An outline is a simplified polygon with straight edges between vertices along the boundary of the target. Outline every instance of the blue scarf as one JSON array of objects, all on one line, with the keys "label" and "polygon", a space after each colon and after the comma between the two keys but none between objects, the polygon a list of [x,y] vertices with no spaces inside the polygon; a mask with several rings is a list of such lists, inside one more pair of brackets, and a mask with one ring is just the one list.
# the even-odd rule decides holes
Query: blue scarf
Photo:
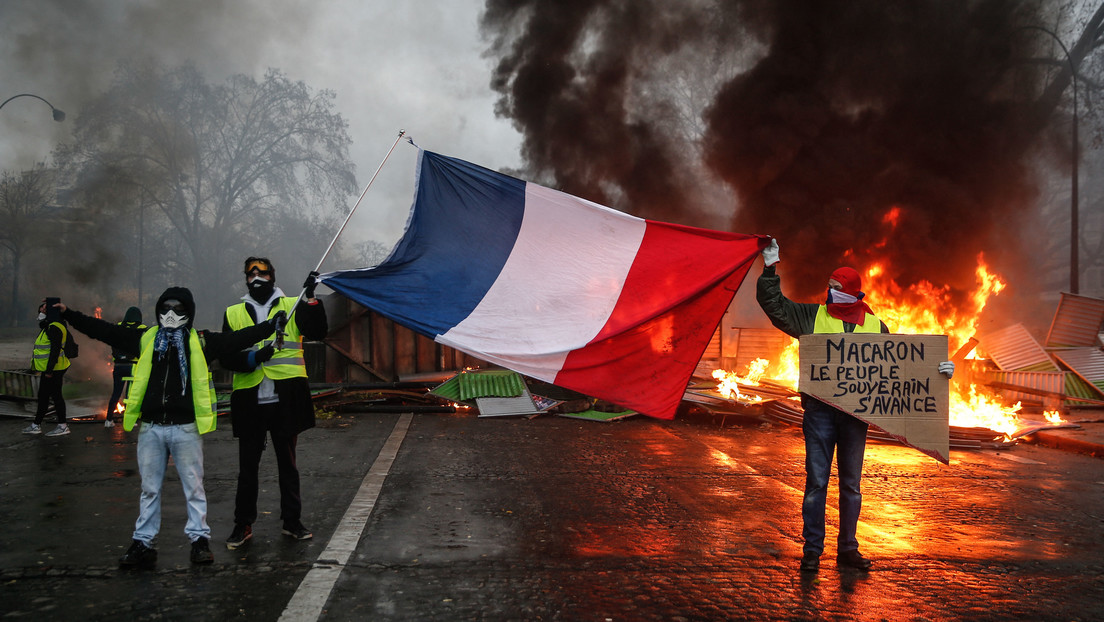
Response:
[{"label": "blue scarf", "polygon": [[185,349],[184,337],[186,329],[182,328],[170,329],[164,328],[160,328],[155,336],[154,350],[157,354],[158,361],[166,354],[170,344],[176,349],[179,365],[180,375],[182,386],[182,395],[185,395],[188,385],[188,366]]}]

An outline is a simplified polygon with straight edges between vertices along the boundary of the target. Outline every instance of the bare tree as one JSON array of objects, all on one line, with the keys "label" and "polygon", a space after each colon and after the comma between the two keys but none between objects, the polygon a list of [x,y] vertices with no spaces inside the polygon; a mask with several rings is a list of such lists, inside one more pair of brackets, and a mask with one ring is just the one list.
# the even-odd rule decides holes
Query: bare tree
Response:
[{"label": "bare tree", "polygon": [[11,263],[9,272],[11,280],[11,324],[15,325],[22,310],[19,294],[20,278],[24,262],[41,240],[46,231],[47,225],[45,221],[54,185],[54,174],[42,163],[38,163],[28,170],[17,173],[4,171],[0,177],[0,219],[4,224],[0,229],[0,245],[8,251]]},{"label": "bare tree", "polygon": [[111,88],[83,111],[75,125],[73,143],[58,148],[57,159],[66,165],[79,192],[83,183],[105,178],[105,171],[133,186],[131,203],[115,206],[119,214],[135,217],[140,205],[154,208],[145,212],[146,227],[162,227],[168,230],[148,235],[162,239],[157,250],[183,248],[185,255],[159,259],[149,252],[143,260],[157,263],[174,282],[193,284],[200,296],[211,297],[236,280],[240,249],[272,249],[301,234],[287,228],[289,222],[309,223],[312,217],[334,213],[356,189],[353,164],[349,161],[347,124],[333,109],[333,92],[315,92],[302,82],[292,81],[276,70],[270,70],[261,82],[239,74],[220,85],[208,84],[193,66],[187,65],[167,70],[153,65],[122,65]]}]

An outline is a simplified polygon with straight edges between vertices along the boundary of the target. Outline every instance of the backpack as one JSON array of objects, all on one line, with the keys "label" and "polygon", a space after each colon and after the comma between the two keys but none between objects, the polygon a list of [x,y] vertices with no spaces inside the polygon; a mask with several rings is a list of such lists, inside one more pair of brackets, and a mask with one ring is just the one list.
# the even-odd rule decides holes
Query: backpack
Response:
[{"label": "backpack", "polygon": [[69,359],[76,359],[79,355],[79,347],[73,338],[70,330],[66,330],[66,340],[64,346],[64,350],[65,356]]}]

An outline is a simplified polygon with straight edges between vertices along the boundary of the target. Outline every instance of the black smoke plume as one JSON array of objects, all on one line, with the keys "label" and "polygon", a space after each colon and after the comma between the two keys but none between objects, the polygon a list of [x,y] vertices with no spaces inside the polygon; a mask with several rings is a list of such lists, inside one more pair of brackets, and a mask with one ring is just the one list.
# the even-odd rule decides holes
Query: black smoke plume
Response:
[{"label": "black smoke plume", "polygon": [[[775,236],[781,245],[787,290],[793,297],[818,295],[833,267],[848,264],[862,270],[878,259],[902,287],[926,280],[963,292],[973,289],[978,253],[999,272],[1023,273],[1021,230],[1028,229],[1036,188],[1027,156],[1036,138],[1026,119],[1039,84],[1021,64],[1034,40],[1018,31],[1023,24],[1038,23],[1037,4],[1007,0],[960,2],[869,0],[666,2],[653,0],[543,1],[488,0],[482,22],[498,62],[492,86],[501,94],[498,112],[512,119],[524,136],[523,154],[533,174],[544,183],[646,217]],[[698,97],[688,118],[679,96]]]}]

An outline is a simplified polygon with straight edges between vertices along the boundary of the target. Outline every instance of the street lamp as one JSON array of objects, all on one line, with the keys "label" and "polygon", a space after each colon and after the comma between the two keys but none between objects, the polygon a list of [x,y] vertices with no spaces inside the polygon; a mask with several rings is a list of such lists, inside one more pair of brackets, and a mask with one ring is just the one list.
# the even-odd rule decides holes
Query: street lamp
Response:
[{"label": "street lamp", "polygon": [[1077,72],[1076,67],[1067,47],[1055,33],[1041,26],[1028,25],[1021,28],[1037,30],[1047,34],[1055,40],[1064,52],[1071,71],[1071,84],[1073,88],[1072,145],[1071,184],[1071,227],[1070,256],[1070,289],[1072,294],[1079,294],[1079,211],[1078,188],[1079,152],[1078,127],[1077,84]]},{"label": "street lamp", "polygon": [[55,107],[42,97],[33,94],[23,93],[10,97],[2,103],[0,103],[0,110],[9,102],[20,97],[32,97],[40,100],[47,104],[52,110],[53,119],[57,122],[62,122],[65,118],[65,113],[59,109]]}]

